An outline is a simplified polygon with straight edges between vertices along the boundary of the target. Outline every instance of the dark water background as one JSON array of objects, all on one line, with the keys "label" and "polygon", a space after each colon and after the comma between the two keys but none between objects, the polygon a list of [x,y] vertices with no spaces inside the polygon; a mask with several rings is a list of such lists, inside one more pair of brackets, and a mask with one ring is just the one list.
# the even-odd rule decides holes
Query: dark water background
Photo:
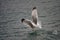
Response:
[{"label": "dark water background", "polygon": [[[0,0],[0,40],[60,40],[60,0]],[[42,23],[42,29],[34,32],[31,32],[31,29],[28,27],[27,27],[20,22],[22,21],[20,21],[22,18],[31,19],[31,13],[32,9],[35,5],[37,7],[39,19]]]}]

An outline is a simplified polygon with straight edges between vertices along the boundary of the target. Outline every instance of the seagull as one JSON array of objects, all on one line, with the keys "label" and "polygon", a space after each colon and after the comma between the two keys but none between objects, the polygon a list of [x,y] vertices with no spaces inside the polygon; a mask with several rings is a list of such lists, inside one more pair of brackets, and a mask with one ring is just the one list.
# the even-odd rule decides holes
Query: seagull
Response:
[{"label": "seagull", "polygon": [[42,28],[41,24],[41,20],[39,23],[38,19],[37,8],[35,7],[33,7],[32,12],[31,16],[32,14],[32,21],[24,18],[21,19],[21,22],[27,24],[28,27],[29,25],[32,29],[36,28],[40,28],[41,29]]}]

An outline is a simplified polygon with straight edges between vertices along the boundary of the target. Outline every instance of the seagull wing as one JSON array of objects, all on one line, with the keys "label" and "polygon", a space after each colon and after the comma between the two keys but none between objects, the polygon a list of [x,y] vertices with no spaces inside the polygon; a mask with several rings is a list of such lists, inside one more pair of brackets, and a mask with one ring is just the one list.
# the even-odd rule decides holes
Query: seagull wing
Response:
[{"label": "seagull wing", "polygon": [[32,19],[35,24],[37,24],[38,16],[36,7],[35,6],[32,10]]},{"label": "seagull wing", "polygon": [[34,28],[34,27],[31,20],[26,19],[22,22],[28,26],[32,27],[30,28]]}]

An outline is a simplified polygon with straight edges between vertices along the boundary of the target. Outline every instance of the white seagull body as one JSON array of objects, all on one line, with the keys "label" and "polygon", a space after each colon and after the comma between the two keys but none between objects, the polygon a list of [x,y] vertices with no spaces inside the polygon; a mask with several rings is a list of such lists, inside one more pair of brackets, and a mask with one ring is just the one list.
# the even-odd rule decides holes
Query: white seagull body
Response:
[{"label": "white seagull body", "polygon": [[32,21],[27,19],[23,19],[25,18],[21,19],[21,22],[26,24],[32,28],[32,29],[37,28],[41,28],[39,29],[43,28],[41,26],[41,21],[39,24],[38,17],[37,10],[35,6],[32,10]]}]

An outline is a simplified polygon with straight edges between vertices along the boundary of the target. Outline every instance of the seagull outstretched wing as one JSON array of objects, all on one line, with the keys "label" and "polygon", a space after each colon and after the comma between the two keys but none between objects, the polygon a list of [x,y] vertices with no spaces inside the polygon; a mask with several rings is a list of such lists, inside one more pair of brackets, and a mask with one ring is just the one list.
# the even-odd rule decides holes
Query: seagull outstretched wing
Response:
[{"label": "seagull outstretched wing", "polygon": [[36,7],[33,7],[32,12],[32,19],[35,24],[37,24],[38,16]]},{"label": "seagull outstretched wing", "polygon": [[27,19],[23,19],[25,18],[21,19],[22,22],[28,26],[31,26],[29,27],[34,28],[34,25],[32,21]]}]

